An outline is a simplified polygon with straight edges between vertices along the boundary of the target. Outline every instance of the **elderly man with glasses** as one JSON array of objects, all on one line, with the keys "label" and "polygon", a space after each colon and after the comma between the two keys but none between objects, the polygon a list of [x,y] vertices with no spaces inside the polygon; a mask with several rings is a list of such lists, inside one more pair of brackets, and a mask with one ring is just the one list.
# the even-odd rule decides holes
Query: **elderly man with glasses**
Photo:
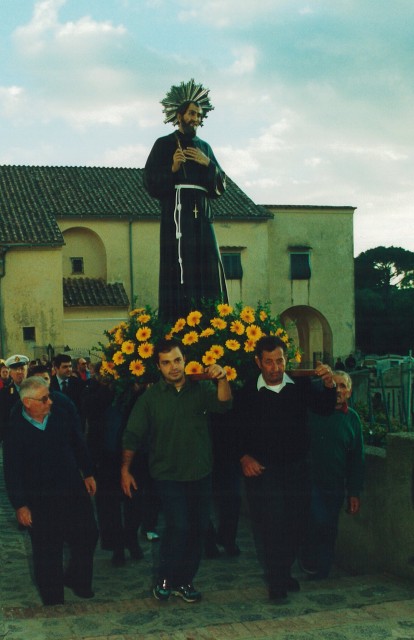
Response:
[{"label": "elderly man with glasses", "polygon": [[[10,427],[4,442],[4,469],[7,492],[19,524],[27,528],[31,537],[35,578],[44,605],[64,604],[64,586],[70,587],[79,598],[90,598],[94,595],[91,588],[93,567],[93,557],[98,535],[91,500],[96,490],[91,463],[81,430],[79,417],[73,404],[65,395],[59,392],[50,393],[47,381],[36,375],[22,382],[20,388],[20,402],[13,408],[10,418]],[[68,565],[63,571],[63,549],[66,542],[71,553]]]}]

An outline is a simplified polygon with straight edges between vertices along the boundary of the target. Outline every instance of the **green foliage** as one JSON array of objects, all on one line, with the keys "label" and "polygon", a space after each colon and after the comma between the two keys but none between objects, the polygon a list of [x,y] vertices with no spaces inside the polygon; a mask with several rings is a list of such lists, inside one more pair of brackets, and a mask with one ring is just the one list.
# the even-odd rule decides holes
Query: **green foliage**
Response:
[{"label": "green foliage", "polygon": [[388,433],[393,433],[407,430],[402,424],[394,418],[392,418],[388,429],[387,418],[383,410],[373,411],[373,413],[370,417],[369,409],[367,405],[362,403],[356,403],[354,407],[358,414],[361,420],[364,440],[365,444],[373,446],[384,447],[386,443],[386,437]]},{"label": "green foliage", "polygon": [[413,315],[412,310],[414,306],[414,253],[398,247],[378,247],[360,254],[355,260],[355,293],[356,315],[356,336],[358,348],[365,353],[405,353],[413,347]]}]

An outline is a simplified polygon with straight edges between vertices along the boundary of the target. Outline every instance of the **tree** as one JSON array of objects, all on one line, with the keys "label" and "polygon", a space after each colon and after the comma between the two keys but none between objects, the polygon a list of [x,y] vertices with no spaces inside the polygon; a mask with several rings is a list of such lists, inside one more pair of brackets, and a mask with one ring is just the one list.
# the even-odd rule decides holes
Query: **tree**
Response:
[{"label": "tree", "polygon": [[360,254],[355,260],[356,335],[358,347],[365,353],[404,353],[413,346],[414,273],[414,252],[397,247],[386,247],[380,246]]}]

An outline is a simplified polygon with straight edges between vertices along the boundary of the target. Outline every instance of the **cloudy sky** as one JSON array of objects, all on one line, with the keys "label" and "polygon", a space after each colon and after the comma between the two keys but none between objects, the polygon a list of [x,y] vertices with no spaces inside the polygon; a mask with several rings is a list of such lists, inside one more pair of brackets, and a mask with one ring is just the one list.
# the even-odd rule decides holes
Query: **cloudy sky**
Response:
[{"label": "cloudy sky", "polygon": [[231,178],[258,204],[355,205],[355,254],[377,245],[400,246],[414,251],[414,225],[411,218],[414,206],[414,37],[414,0],[206,0],[196,3],[185,0],[0,0],[0,164],[80,165],[142,167],[155,139],[172,131],[171,125],[164,125],[160,101],[172,85],[194,78],[208,88],[214,107],[199,134],[211,144],[219,161]]}]

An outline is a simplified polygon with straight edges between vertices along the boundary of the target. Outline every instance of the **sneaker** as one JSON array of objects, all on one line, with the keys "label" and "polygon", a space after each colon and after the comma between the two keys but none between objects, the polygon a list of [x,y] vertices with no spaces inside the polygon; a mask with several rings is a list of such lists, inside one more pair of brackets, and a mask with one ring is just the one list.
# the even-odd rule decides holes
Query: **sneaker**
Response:
[{"label": "sneaker", "polygon": [[191,603],[198,602],[201,600],[202,596],[201,592],[197,591],[191,583],[187,585],[182,585],[178,587],[173,588],[171,592],[173,595],[181,597],[185,601]]},{"label": "sneaker", "polygon": [[160,601],[167,601],[169,598],[171,594],[171,590],[166,579],[162,581],[153,587],[153,594],[156,599]]},{"label": "sneaker", "polygon": [[156,532],[152,531],[148,531],[147,530],[146,535],[147,540],[151,542],[159,540],[159,536]]}]

